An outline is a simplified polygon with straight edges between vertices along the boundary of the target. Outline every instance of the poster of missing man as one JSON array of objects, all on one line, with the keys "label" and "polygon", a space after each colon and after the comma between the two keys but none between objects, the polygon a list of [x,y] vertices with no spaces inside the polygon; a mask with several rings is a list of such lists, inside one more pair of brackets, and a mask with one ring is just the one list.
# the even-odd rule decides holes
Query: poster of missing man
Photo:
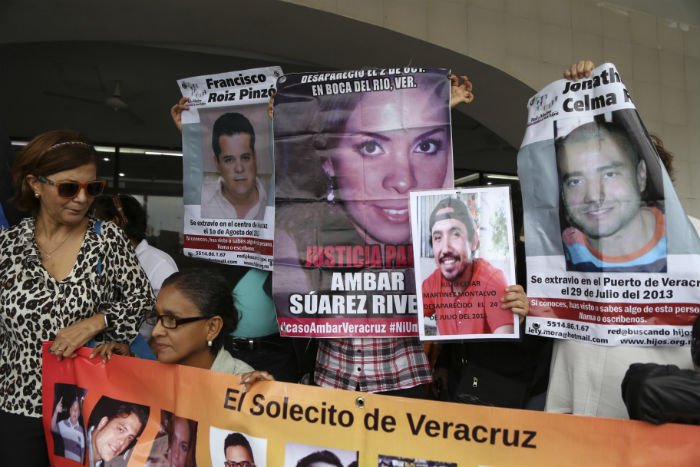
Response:
[{"label": "poster of missing man", "polygon": [[452,152],[449,109],[450,83],[447,70],[429,70],[417,68],[395,68],[322,73],[289,74],[279,78],[275,100],[276,215],[275,222],[275,267],[273,273],[273,292],[281,335],[327,337],[384,337],[417,335],[417,313],[409,209],[409,190],[453,187]]},{"label": "poster of missing man", "polygon": [[413,247],[418,295],[419,321],[419,335],[422,340],[519,338],[518,316],[507,309],[503,309],[501,300],[506,294],[506,287],[515,283],[515,259],[509,185],[414,192],[410,193]]},{"label": "poster of missing man", "polygon": [[595,68],[589,78],[577,81],[559,80],[547,86],[529,101],[528,128],[518,156],[518,168],[523,196],[529,297],[531,305],[526,327],[528,333],[603,345],[680,346],[689,344],[690,328],[700,309],[700,242],[682,207],[671,181],[614,65],[608,63]]},{"label": "poster of missing man", "polygon": [[99,358],[89,359],[92,349],[77,349],[77,357],[59,360],[48,351],[50,343],[44,343],[42,375],[43,423],[51,465],[64,467],[157,466],[185,467],[210,466],[358,467],[415,466],[435,467],[517,465],[522,466],[559,467],[574,459],[577,466],[697,466],[700,462],[698,427],[669,423],[658,426],[645,422],[569,415],[397,397],[269,381],[256,382],[245,392],[239,376],[187,366],[113,355],[106,363]]},{"label": "poster of missing man", "polygon": [[274,167],[272,147],[272,122],[266,111],[270,97],[274,92],[276,79],[283,74],[279,67],[268,67],[181,79],[177,81],[183,96],[189,98],[189,110],[182,112],[184,228],[184,251],[186,255],[232,265],[248,266],[268,270],[272,269],[274,221]]}]

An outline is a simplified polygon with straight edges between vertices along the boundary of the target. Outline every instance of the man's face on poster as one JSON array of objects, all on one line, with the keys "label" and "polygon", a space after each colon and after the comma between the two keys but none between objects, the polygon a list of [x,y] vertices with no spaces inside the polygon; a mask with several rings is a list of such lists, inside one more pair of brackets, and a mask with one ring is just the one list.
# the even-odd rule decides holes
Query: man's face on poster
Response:
[{"label": "man's face on poster", "polygon": [[248,198],[255,192],[257,169],[255,152],[251,147],[250,143],[251,135],[247,133],[236,133],[232,135],[220,135],[219,140],[221,151],[219,155],[214,157],[216,168],[223,180],[223,188],[231,197],[244,200]]},{"label": "man's face on poster", "polygon": [[631,148],[621,140],[622,136],[614,136],[607,132],[600,132],[600,137],[567,143],[557,154],[558,166],[562,189],[562,200],[570,221],[590,238],[606,237],[622,231],[640,212],[641,194],[646,184],[646,166],[644,161],[634,162],[635,158]]},{"label": "man's face on poster", "polygon": [[246,446],[238,445],[228,446],[225,450],[225,454],[226,466],[237,466],[241,465],[246,466],[254,466],[254,462],[252,454]]},{"label": "man's face on poster", "polygon": [[[457,280],[472,263],[472,250],[468,236],[467,228],[461,220],[450,218],[436,221],[431,230],[432,246],[436,264],[444,278],[450,281]],[[449,206],[448,208],[440,209],[437,213],[437,215],[454,211]]]},{"label": "man's face on poster", "polygon": [[125,417],[117,416],[111,419],[107,417],[103,417],[95,429],[93,435],[93,441],[96,452],[96,457],[106,462],[121,454],[125,449],[135,438],[141,429],[142,425],[139,419],[134,412]]},{"label": "man's face on poster", "polygon": [[71,425],[75,425],[78,421],[79,415],[80,417],[80,403],[78,399],[76,398],[71,405],[69,411],[69,420]]}]

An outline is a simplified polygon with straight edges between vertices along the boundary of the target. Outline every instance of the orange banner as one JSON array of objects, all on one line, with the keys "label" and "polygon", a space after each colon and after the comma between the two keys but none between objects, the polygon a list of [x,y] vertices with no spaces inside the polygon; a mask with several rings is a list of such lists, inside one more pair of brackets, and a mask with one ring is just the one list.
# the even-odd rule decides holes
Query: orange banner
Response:
[{"label": "orange banner", "polygon": [[89,359],[90,349],[82,348],[77,358],[59,362],[44,343],[43,368],[43,391],[44,423],[52,465],[94,465],[102,467],[131,465],[304,466],[323,458],[329,465],[350,466],[507,466],[518,465],[547,466],[696,466],[700,464],[700,427],[670,424],[657,426],[642,422],[556,414],[400,398],[276,382],[257,383],[247,394],[235,376],[176,365],[115,356],[106,365],[99,359]]}]

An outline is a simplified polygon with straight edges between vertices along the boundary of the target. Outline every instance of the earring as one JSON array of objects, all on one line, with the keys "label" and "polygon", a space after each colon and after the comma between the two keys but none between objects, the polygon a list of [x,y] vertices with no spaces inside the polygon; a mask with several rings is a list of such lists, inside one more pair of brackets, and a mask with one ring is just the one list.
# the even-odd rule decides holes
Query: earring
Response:
[{"label": "earring", "polygon": [[40,194],[39,192],[35,192],[34,195],[35,198],[38,199],[40,198]]},{"label": "earring", "polygon": [[330,204],[335,205],[335,195],[334,191],[335,185],[335,177],[329,177],[328,182],[327,195],[326,199]]},{"label": "earring", "polygon": [[209,340],[207,342],[208,347],[212,347],[212,342],[213,341]]}]

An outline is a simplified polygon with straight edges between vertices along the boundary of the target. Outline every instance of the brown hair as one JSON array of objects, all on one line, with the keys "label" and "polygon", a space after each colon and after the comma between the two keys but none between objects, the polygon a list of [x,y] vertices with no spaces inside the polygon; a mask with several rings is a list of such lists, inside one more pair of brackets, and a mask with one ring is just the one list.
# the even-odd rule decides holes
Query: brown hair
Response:
[{"label": "brown hair", "polygon": [[663,142],[659,137],[653,134],[649,134],[649,136],[669,176],[672,181],[674,180],[674,172],[672,163],[674,156],[664,147]]},{"label": "brown hair", "polygon": [[46,177],[59,172],[73,169],[88,164],[97,164],[97,154],[94,147],[83,135],[76,131],[70,130],[53,130],[41,134],[32,139],[17,155],[12,170],[12,174],[16,191],[13,201],[17,208],[37,214],[39,207],[39,203],[26,179],[27,175],[44,176]]}]

